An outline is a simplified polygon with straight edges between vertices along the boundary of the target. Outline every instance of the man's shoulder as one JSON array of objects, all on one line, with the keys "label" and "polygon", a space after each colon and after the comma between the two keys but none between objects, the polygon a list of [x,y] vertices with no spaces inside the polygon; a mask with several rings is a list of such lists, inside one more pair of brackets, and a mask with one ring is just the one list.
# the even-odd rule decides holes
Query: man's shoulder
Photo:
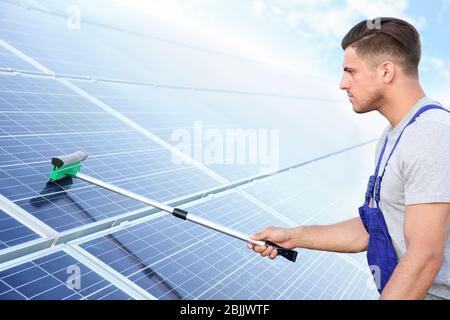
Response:
[{"label": "man's shoulder", "polygon": [[429,110],[418,118],[416,121],[405,130],[402,139],[401,146],[402,152],[415,153],[432,153],[441,152],[446,153],[450,152],[450,113],[440,110]]},{"label": "man's shoulder", "polygon": [[436,105],[446,110],[438,109],[434,109],[428,110],[420,115],[404,132],[404,138],[415,138],[419,139],[427,135],[433,135],[448,134],[450,127],[450,109],[444,106],[440,103],[430,99],[426,99],[423,106],[430,105]]},{"label": "man's shoulder", "polygon": [[428,110],[420,115],[416,120],[417,124],[418,123],[429,121],[435,121],[450,125],[450,109],[449,107],[444,105],[437,101],[434,101],[430,99],[428,99],[426,104],[423,106],[428,105],[435,105],[440,107],[444,109],[445,110],[439,109],[434,109]]},{"label": "man's shoulder", "polygon": [[412,137],[419,138],[428,135],[438,135],[442,134],[447,135],[450,131],[450,112],[444,110],[438,109],[429,110],[418,117],[415,122],[406,129],[404,133],[405,137]]}]

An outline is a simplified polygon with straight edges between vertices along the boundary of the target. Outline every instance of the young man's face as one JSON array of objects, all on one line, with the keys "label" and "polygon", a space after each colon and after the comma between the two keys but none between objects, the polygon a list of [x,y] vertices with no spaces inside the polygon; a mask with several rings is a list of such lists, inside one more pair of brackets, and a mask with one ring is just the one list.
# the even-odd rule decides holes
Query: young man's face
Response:
[{"label": "young man's face", "polygon": [[368,66],[364,60],[357,55],[356,51],[353,47],[349,46],[344,51],[343,75],[340,84],[340,89],[347,91],[351,103],[355,112],[360,113],[365,113],[371,111],[376,110],[383,96],[380,83],[375,70],[373,70]]}]

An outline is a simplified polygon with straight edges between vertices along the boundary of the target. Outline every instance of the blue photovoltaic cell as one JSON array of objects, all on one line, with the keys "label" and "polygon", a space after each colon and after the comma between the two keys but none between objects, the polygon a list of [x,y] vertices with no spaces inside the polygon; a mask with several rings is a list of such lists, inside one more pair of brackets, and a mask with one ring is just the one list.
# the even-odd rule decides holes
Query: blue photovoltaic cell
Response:
[{"label": "blue photovoltaic cell", "polygon": [[[26,113],[41,112],[44,118],[47,112],[51,117],[51,113],[67,114],[69,117],[72,112],[91,112],[106,113],[102,110],[98,109],[74,92],[69,90],[59,82],[52,79],[22,76],[0,75],[0,110],[3,114]],[[7,127],[8,123],[2,123],[2,128]],[[9,119],[11,123],[15,119]],[[19,128],[17,129],[25,130],[25,128]]]},{"label": "blue photovoltaic cell", "polygon": [[35,239],[40,238],[37,234],[7,214],[0,210],[0,250],[30,241]]},{"label": "blue photovoltaic cell", "polygon": [[[77,300],[81,299],[94,300],[115,300],[132,299],[128,295],[71,256],[61,251],[42,257],[2,271],[0,271],[0,300]],[[80,273],[79,279],[77,279],[75,272],[79,269]],[[79,280],[79,289],[75,286]]]},{"label": "blue photovoltaic cell", "polygon": [[37,71],[37,69],[35,68],[30,64],[19,58],[7,50],[1,47],[0,48],[0,69],[10,69],[26,71]]},{"label": "blue photovoltaic cell", "polygon": [[[245,243],[194,224],[167,215],[90,241],[80,246],[158,298],[165,299],[371,299],[376,297],[376,291],[367,285],[370,275],[335,254],[304,250],[299,250],[299,256],[296,264],[280,258],[274,262],[262,258],[247,249]],[[234,192],[229,192],[225,195],[201,202],[193,207],[191,212],[245,233],[251,234],[271,224],[284,224],[259,207]]]},{"label": "blue photovoltaic cell", "polygon": [[193,166],[177,162],[170,152],[82,97],[76,95],[55,80],[38,78],[26,78],[11,76],[1,76],[0,81],[0,91],[7,93],[1,95],[0,124],[0,193],[7,197],[58,231],[62,231],[104,218],[116,216],[135,209],[144,208],[141,204],[113,193],[77,180],[67,179],[58,183],[47,183],[51,168],[50,161],[51,157],[83,150],[90,155],[81,169],[85,173],[161,201],[169,200],[192,194],[219,185],[217,181]]}]

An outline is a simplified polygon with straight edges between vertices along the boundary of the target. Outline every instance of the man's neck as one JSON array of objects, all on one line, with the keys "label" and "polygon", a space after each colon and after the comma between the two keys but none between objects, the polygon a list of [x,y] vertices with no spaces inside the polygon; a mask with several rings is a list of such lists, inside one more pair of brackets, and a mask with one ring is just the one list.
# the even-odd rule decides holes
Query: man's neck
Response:
[{"label": "man's neck", "polygon": [[378,110],[389,122],[394,129],[400,122],[411,110],[415,106],[417,102],[425,96],[425,93],[418,82],[418,81],[413,82],[415,83],[410,83],[402,87],[395,88],[390,94],[387,94],[383,102]]}]

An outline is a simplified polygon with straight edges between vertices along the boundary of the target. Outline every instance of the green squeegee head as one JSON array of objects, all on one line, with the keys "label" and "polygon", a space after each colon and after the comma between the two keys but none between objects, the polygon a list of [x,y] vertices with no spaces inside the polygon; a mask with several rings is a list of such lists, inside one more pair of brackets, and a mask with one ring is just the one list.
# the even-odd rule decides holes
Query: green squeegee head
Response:
[{"label": "green squeegee head", "polygon": [[68,155],[60,156],[52,158],[52,162],[53,168],[50,174],[50,181],[54,182],[55,181],[62,179],[66,177],[73,177],[75,178],[77,174],[80,170],[82,161],[86,159],[88,155],[80,150],[76,152]]}]

